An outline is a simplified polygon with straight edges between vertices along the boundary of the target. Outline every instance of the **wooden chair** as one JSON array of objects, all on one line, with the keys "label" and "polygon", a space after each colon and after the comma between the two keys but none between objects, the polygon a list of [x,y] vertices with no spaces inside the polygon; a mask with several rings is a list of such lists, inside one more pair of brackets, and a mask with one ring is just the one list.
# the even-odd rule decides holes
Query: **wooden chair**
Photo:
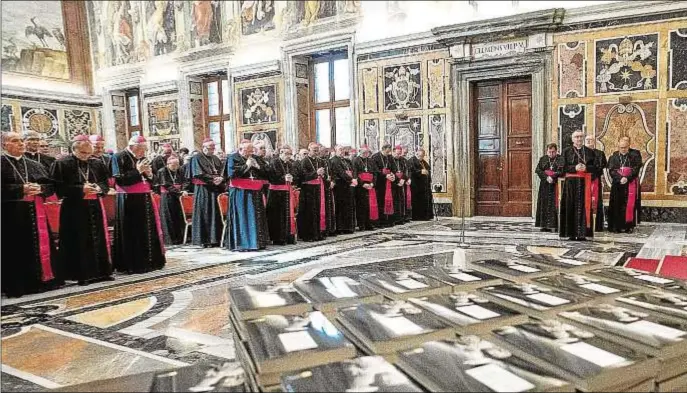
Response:
[{"label": "wooden chair", "polygon": [[185,222],[185,226],[183,244],[186,244],[188,235],[188,229],[192,226],[193,218],[193,213],[194,197],[191,195],[185,196],[183,195],[178,198],[180,198],[180,202],[184,216]]},{"label": "wooden chair", "polygon": [[227,225],[228,221],[227,220],[228,206],[229,202],[227,193],[222,193],[217,197],[217,201],[221,215],[223,224],[223,228],[221,236],[220,247],[223,247],[224,243],[223,244],[226,233]]}]

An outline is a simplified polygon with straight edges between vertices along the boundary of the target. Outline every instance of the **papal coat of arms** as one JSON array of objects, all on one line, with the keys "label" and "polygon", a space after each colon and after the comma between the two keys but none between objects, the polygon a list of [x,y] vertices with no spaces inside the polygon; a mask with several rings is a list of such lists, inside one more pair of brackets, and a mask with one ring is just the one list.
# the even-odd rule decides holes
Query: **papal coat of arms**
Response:
[{"label": "papal coat of arms", "polygon": [[386,67],[384,71],[385,79],[385,110],[416,109],[422,108],[420,101],[422,95],[421,92],[420,67],[419,63],[410,64],[391,67]]},{"label": "papal coat of arms", "polygon": [[657,75],[656,68],[657,64],[656,51],[656,45],[657,35],[624,37],[618,44],[617,38],[597,42],[596,93],[619,92],[642,90],[651,90],[657,87],[656,79]]}]

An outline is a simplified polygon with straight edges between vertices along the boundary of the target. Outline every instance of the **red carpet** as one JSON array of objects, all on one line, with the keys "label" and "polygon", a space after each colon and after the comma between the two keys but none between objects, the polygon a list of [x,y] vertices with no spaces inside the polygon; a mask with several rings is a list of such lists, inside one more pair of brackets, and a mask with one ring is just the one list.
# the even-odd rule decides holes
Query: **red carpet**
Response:
[{"label": "red carpet", "polygon": [[675,278],[683,280],[687,280],[687,256],[665,256],[659,272],[660,275],[668,277]]},{"label": "red carpet", "polygon": [[655,273],[659,265],[660,261],[661,260],[655,259],[636,258],[632,257],[634,258],[629,258],[624,267],[648,272]]}]

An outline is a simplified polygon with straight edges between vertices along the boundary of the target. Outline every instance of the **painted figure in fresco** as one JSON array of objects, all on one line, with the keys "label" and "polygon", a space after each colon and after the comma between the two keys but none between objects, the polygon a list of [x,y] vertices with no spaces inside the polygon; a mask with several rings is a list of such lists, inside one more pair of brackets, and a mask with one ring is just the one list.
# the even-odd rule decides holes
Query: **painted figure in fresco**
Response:
[{"label": "painted figure in fresco", "polygon": [[[193,0],[192,19],[196,46],[201,46],[213,42],[211,36],[213,28],[213,23],[215,20],[215,13],[220,2],[213,0],[214,1],[204,0]],[[217,30],[218,26],[215,27]]]},{"label": "painted figure in fresco", "polygon": [[151,5],[154,9],[149,17],[148,26],[149,39],[152,43],[154,48],[154,53],[156,56],[166,54],[174,51],[176,47],[175,42],[176,37],[174,27],[174,10],[169,1],[163,0],[156,0]]},{"label": "painted figure in fresco", "polygon": [[133,40],[133,31],[128,11],[128,2],[124,1],[118,1],[110,3],[114,11],[111,17],[113,61],[113,65],[118,65],[130,63]]},{"label": "painted figure in fresco", "polygon": [[[244,34],[250,34],[258,31],[264,28],[274,15],[274,1],[256,0],[252,1],[243,1],[241,7],[241,16],[244,29]],[[254,26],[251,28],[248,26]]]}]

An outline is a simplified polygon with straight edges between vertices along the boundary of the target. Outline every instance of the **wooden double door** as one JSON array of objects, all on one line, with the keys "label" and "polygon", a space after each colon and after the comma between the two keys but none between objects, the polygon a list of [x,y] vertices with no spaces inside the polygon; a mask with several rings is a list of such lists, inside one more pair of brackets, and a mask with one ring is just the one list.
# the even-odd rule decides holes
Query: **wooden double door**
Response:
[{"label": "wooden double door", "polygon": [[527,79],[487,81],[474,83],[472,87],[473,100],[472,111],[472,134],[475,139],[475,192],[476,202],[475,211],[476,215],[494,216],[532,216],[532,154],[531,81]]}]

